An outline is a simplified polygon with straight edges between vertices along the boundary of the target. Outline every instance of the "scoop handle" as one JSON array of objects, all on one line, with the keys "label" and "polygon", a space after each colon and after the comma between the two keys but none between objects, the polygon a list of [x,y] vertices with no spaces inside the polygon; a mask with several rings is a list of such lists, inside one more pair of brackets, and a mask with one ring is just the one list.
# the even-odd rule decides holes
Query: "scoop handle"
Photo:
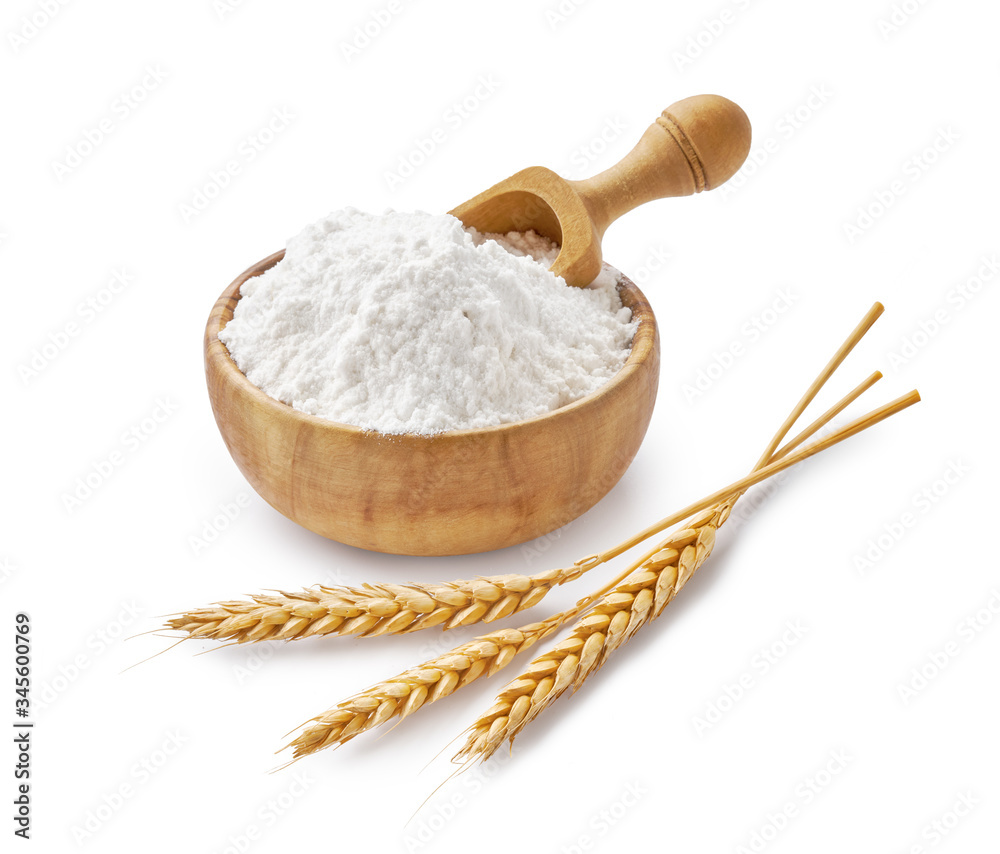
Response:
[{"label": "scoop handle", "polygon": [[625,213],[646,202],[667,197],[682,196],[716,188],[730,178],[743,164],[750,150],[751,130],[749,119],[737,104],[719,95],[697,95],[675,102],[649,126],[636,145],[620,162],[594,177],[570,183],[583,199],[598,235],[602,236],[609,225]]}]

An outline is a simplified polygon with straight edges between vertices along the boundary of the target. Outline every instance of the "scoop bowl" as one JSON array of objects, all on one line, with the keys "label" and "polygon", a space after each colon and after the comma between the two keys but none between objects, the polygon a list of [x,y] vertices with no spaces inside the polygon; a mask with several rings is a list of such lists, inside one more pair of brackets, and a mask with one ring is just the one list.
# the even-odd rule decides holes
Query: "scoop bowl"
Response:
[{"label": "scoop bowl", "polygon": [[659,376],[659,338],[655,319],[647,299],[633,283],[623,276],[619,293],[639,324],[624,368],[596,392],[549,413],[519,422],[483,429],[452,431],[431,435],[385,435],[308,415],[270,397],[247,380],[217,335],[233,316],[243,282],[272,268],[285,254],[279,251],[247,269],[221,294],[209,316],[203,340],[206,374],[212,410],[227,449],[249,483],[271,506],[303,527],[332,540],[373,551],[413,555],[449,555],[482,552],[523,543],[559,528],[591,508],[617,483],[638,451],[653,412]]}]

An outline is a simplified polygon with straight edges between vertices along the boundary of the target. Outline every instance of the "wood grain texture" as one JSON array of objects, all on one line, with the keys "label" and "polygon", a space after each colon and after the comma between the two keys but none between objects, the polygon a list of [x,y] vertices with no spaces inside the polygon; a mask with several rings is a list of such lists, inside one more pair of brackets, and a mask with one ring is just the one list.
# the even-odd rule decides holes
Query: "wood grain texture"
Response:
[{"label": "wood grain texture", "polygon": [[290,519],[322,536],[370,550],[413,555],[444,555],[480,552],[522,543],[560,527],[589,509],[617,483],[639,448],[653,411],[659,376],[659,338],[654,316],[646,298],[632,282],[623,279],[621,297],[639,323],[630,355],[623,369],[598,392],[541,417],[495,428],[448,432],[432,436],[379,434],[307,415],[275,400],[251,384],[233,362],[217,334],[231,318],[243,282],[275,265],[284,255],[280,251],[247,269],[221,294],[210,315],[203,340],[208,391],[215,418],[229,452],[249,483],[266,501]]},{"label": "wood grain texture", "polygon": [[750,150],[751,128],[747,116],[737,104],[717,95],[697,95],[674,103],[652,123],[629,154],[617,164],[592,178],[572,182],[543,167],[530,167],[511,176],[450,211],[468,227],[489,233],[533,230],[562,245],[552,271],[574,286],[587,286],[601,270],[603,235],[610,224],[635,207],[656,199],[688,195],[719,187],[741,167]]}]

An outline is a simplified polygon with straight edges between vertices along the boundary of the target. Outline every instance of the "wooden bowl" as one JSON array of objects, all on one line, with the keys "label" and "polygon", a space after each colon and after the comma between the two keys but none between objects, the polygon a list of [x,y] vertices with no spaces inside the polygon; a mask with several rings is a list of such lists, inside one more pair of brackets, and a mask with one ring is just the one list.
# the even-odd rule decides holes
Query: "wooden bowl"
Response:
[{"label": "wooden bowl", "polygon": [[236,365],[217,335],[233,316],[243,282],[273,267],[285,254],[279,251],[246,270],[221,294],[208,319],[204,341],[207,382],[214,415],[227,448],[248,482],[269,504],[295,522],[327,538],[369,550],[412,555],[445,555],[481,552],[522,543],[560,527],[589,509],[617,483],[639,448],[651,418],[658,385],[660,340],[649,301],[631,281],[622,278],[621,298],[639,322],[630,354],[622,370],[597,392],[545,415],[498,427],[420,435],[384,435],[302,413],[274,399],[250,383]]}]

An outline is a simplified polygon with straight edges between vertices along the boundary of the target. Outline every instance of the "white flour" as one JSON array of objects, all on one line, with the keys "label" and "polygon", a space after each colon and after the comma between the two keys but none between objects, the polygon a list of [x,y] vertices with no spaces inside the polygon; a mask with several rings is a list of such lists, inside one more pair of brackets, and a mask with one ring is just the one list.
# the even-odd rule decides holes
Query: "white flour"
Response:
[{"label": "white flour", "polygon": [[377,216],[347,208],[311,225],[289,241],[284,259],[272,269],[244,283],[234,316],[219,336],[248,380],[274,398],[312,415],[385,433],[428,433],[494,426],[543,414],[599,389],[625,364],[635,326],[617,294],[615,277],[606,272],[588,289],[570,287],[547,270],[559,248],[532,232],[499,238],[507,247],[465,228],[452,216],[390,212]]}]

